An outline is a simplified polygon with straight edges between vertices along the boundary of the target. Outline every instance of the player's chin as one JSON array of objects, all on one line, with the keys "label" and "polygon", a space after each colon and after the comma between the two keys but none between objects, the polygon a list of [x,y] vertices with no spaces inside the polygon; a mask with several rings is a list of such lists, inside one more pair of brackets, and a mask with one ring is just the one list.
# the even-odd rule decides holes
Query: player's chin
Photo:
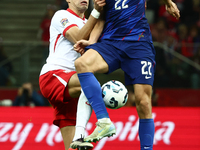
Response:
[{"label": "player's chin", "polygon": [[86,3],[82,3],[81,2],[80,7],[84,8],[88,8],[88,4]]},{"label": "player's chin", "polygon": [[82,6],[81,5],[80,10],[84,12],[88,9],[88,6],[84,5],[86,6]]}]

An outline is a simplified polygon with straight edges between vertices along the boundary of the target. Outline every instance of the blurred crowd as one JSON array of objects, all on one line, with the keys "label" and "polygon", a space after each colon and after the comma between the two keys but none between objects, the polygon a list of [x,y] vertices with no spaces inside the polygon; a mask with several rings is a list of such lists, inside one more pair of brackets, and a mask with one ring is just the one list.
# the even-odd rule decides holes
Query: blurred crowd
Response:
[{"label": "blurred crowd", "polygon": [[32,83],[30,82],[24,82],[17,90],[17,94],[16,94],[14,99],[8,99],[10,98],[4,99],[0,99],[0,106],[20,106],[22,107],[27,106],[31,107],[40,106],[50,106],[50,105],[47,99],[43,97],[43,96],[39,91],[34,88]]},{"label": "blurred crowd", "polygon": [[[165,7],[162,0],[147,0],[147,16],[150,26],[152,34],[153,41],[161,43],[165,46],[161,47],[155,45],[156,53],[156,69],[155,84],[155,88],[167,87],[172,88],[200,88],[200,70],[187,63],[187,60],[191,60],[195,63],[200,65],[200,37],[199,33],[200,27],[200,0],[173,0],[177,5],[180,11],[181,16],[179,20],[177,20],[171,16],[166,12]],[[178,56],[173,53],[177,53],[182,55],[183,60],[177,57]],[[165,51],[163,48],[168,48],[169,52]]]},{"label": "blurred crowd", "polygon": [[15,79],[14,78],[11,74],[12,74],[13,68],[12,64],[9,60],[8,62],[8,58],[4,50],[3,44],[3,40],[0,36],[0,86],[5,86],[10,84],[15,83]]}]

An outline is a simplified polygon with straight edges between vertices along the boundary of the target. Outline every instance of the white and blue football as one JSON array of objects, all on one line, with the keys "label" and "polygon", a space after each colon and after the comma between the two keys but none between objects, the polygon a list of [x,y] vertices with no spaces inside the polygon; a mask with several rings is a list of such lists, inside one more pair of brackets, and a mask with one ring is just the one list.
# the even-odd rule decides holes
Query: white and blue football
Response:
[{"label": "white and blue football", "polygon": [[117,109],[122,107],[126,104],[128,97],[128,91],[126,87],[125,88],[124,84],[119,81],[113,80],[112,80],[102,85],[102,96],[106,107],[112,109]]}]

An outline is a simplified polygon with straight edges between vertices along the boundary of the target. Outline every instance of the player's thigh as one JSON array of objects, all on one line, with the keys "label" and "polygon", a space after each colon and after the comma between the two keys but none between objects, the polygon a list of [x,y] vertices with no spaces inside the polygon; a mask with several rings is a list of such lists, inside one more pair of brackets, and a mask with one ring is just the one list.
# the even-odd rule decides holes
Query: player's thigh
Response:
[{"label": "player's thigh", "polygon": [[68,91],[70,96],[74,98],[78,97],[80,94],[81,88],[78,76],[77,77],[77,73],[76,73],[72,75],[68,82],[68,86],[67,84],[68,88]]},{"label": "player's thigh", "polygon": [[95,50],[94,49],[90,49],[88,50],[79,58],[75,61],[75,65],[77,70],[77,73],[85,72],[102,73],[106,73],[108,70],[108,65],[101,55]]},{"label": "player's thigh", "polygon": [[154,78],[154,74],[155,70],[153,66],[154,60],[148,57],[143,57],[145,58],[127,58],[123,61],[122,66],[122,70],[124,70],[125,74],[125,81],[126,85],[134,85],[134,90],[136,101],[136,103],[140,103],[145,100],[149,100],[151,95]]}]

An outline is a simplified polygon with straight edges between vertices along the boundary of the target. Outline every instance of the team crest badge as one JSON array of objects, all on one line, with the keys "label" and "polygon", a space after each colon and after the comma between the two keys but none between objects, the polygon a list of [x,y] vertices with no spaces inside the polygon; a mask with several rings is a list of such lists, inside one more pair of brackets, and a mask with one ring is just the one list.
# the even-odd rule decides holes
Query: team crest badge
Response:
[{"label": "team crest badge", "polygon": [[63,26],[64,26],[69,22],[67,18],[65,18],[60,21]]}]

